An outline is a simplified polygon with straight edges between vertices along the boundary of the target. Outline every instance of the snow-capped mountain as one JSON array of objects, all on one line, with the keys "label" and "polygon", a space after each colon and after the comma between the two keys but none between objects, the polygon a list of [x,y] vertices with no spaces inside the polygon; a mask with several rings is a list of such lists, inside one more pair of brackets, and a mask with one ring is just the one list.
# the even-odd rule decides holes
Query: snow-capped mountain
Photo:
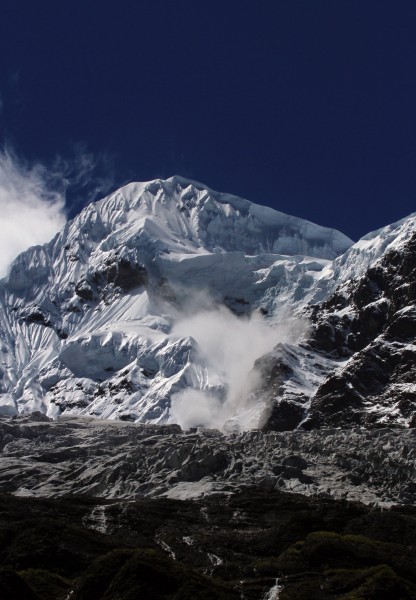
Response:
[{"label": "snow-capped mountain", "polygon": [[[178,422],[185,427],[204,425],[232,431],[263,426],[274,429],[318,426],[344,419],[342,410],[332,410],[333,419],[322,415],[336,396],[341,404],[350,402],[339,386],[351,389],[351,366],[379,334],[392,347],[384,332],[397,318],[410,318],[414,296],[400,294],[401,302],[390,303],[398,282],[390,256],[412,256],[411,242],[416,216],[364,237],[355,245],[343,234],[175,176],[167,180],[129,184],[97,203],[89,205],[48,244],[29,249],[16,259],[7,278],[0,282],[0,393],[0,410],[4,415],[40,410],[55,418],[63,412],[152,423]],[[391,410],[367,399],[361,403],[352,422],[366,424],[365,411],[375,415],[373,422],[383,422],[382,414],[396,414],[398,423],[409,424],[409,410]],[[410,383],[394,374],[396,390],[411,393]],[[404,353],[409,356],[411,340],[397,348],[399,364]],[[411,287],[411,269],[398,276]],[[372,274],[375,268],[384,272],[383,284]]]},{"label": "snow-capped mountain", "polygon": [[[236,381],[247,376],[255,359],[281,341],[287,341],[298,334],[282,328],[271,330],[264,316],[273,324],[282,308],[301,301],[323,268],[353,242],[340,233],[227,194],[217,193],[198,183],[177,177],[128,185],[99,202],[89,205],[48,244],[31,248],[16,259],[7,278],[1,282],[1,403],[3,414],[41,409],[54,417],[64,411],[108,417],[161,422],[171,419],[171,396],[187,388],[206,394],[193,420],[205,422],[203,412],[223,406],[229,393],[240,394]],[[221,416],[224,421],[242,408],[238,396]],[[242,365],[229,374],[227,363],[233,358]],[[258,424],[259,408],[244,417]],[[235,315],[257,313],[256,320],[241,320]],[[203,331],[196,315],[204,311]]]}]

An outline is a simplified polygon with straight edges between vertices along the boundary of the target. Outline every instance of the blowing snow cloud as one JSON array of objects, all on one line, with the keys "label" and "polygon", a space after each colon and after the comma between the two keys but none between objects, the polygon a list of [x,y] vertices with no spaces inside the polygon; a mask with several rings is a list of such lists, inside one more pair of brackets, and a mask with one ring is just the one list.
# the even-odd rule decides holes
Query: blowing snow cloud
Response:
[{"label": "blowing snow cloud", "polygon": [[0,154],[0,277],[6,275],[9,265],[16,256],[30,246],[47,242],[58,232],[65,223],[64,204],[64,193],[53,188],[46,169],[40,165],[28,166],[18,160],[14,154],[4,149]]},{"label": "blowing snow cloud", "polygon": [[58,156],[47,166],[38,163],[30,164],[19,159],[15,152],[7,148],[0,150],[0,278],[5,275],[10,264],[18,254],[33,245],[46,243],[62,228],[66,220],[66,209],[72,217],[89,201],[93,201],[107,194],[114,184],[114,177],[112,159],[105,154],[96,155],[89,152],[83,144],[75,144],[69,157]]},{"label": "blowing snow cloud", "polygon": [[256,359],[269,352],[280,342],[292,342],[305,332],[306,323],[286,318],[284,322],[271,324],[255,312],[250,318],[238,317],[222,306],[203,308],[178,320],[173,329],[173,333],[182,337],[192,337],[196,342],[201,359],[207,371],[205,381],[199,382],[173,395],[171,407],[171,420],[186,428],[198,426],[223,430],[244,430],[258,427],[269,406],[252,394],[259,382],[259,374],[253,369]]}]

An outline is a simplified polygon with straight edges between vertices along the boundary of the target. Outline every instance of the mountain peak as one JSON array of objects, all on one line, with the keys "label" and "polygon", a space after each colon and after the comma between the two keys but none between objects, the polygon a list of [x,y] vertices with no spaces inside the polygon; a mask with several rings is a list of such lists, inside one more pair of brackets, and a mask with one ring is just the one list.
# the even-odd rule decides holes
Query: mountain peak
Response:
[{"label": "mountain peak", "polygon": [[268,207],[258,205],[232,194],[218,192],[199,182],[175,175],[167,179],[156,179],[151,181],[129,183],[95,205],[106,222],[114,220],[116,210],[133,211],[130,220],[138,221],[141,217],[151,219],[160,228],[172,231],[181,237],[185,232],[199,245],[210,251],[216,246],[228,251],[241,251],[247,254],[272,253],[292,255],[300,254],[329,259],[333,259],[352,245],[353,241],[338,231],[317,225],[309,221],[292,216]]}]

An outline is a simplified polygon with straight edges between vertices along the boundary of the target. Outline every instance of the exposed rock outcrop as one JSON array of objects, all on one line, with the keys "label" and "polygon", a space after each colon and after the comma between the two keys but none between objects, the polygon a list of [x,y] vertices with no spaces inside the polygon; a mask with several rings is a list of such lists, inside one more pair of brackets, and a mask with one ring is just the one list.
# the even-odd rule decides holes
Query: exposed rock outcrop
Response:
[{"label": "exposed rock outcrop", "polygon": [[416,365],[416,235],[414,232],[397,247],[388,251],[359,278],[343,285],[323,303],[315,306],[312,311],[313,330],[310,345],[321,352],[348,359],[345,364],[329,375],[319,387],[312,400],[307,420],[302,426],[309,428],[324,426],[349,426],[356,425],[372,427],[389,425],[414,426],[414,417],[416,409],[416,387],[414,381]]}]

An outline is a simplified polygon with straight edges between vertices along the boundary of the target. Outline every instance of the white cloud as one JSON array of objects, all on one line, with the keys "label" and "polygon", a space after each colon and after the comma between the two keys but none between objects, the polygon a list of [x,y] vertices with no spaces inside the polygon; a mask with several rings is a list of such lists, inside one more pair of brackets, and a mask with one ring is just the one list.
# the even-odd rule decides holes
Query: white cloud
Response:
[{"label": "white cloud", "polygon": [[65,186],[54,181],[47,169],[40,164],[28,165],[18,159],[14,153],[7,149],[0,151],[0,277],[6,275],[9,265],[16,256],[30,246],[47,242],[59,231],[66,221],[64,210],[65,202],[64,194]]},{"label": "white cloud", "polygon": [[11,263],[19,253],[31,246],[48,242],[62,228],[66,221],[65,202],[68,198],[72,215],[76,214],[90,201],[106,195],[114,184],[113,166],[111,158],[103,154],[95,155],[87,151],[83,144],[74,144],[70,157],[58,156],[47,166],[38,163],[29,164],[18,157],[14,151],[8,148],[0,150],[0,277],[5,276]]}]

